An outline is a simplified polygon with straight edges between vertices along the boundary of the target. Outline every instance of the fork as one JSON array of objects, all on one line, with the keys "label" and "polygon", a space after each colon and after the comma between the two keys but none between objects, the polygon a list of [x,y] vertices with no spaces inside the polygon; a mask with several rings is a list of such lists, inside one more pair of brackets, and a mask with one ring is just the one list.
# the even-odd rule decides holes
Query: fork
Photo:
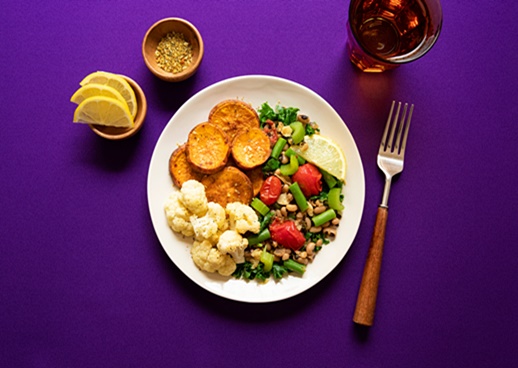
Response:
[{"label": "fork", "polygon": [[408,103],[404,104],[401,119],[399,119],[402,103],[398,102],[394,117],[392,118],[397,101],[393,101],[384,131],[377,158],[378,166],[385,175],[385,184],[381,203],[378,207],[375,224],[359,290],[353,321],[359,325],[372,326],[374,318],[384,242],[388,213],[388,201],[392,178],[403,171],[405,149],[414,106],[413,103],[408,109]]}]

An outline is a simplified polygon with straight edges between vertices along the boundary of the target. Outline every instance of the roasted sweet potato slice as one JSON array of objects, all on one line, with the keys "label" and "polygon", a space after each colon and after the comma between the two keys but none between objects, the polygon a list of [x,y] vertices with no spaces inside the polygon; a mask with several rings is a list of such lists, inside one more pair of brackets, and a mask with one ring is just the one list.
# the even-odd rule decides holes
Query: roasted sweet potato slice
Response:
[{"label": "roasted sweet potato slice", "polygon": [[212,174],[220,170],[226,165],[230,152],[230,148],[229,141],[226,134],[218,127],[212,124],[206,122],[196,125],[190,132],[188,136],[187,147],[187,160],[192,165],[194,170],[204,174]]},{"label": "roasted sweet potato slice", "polygon": [[260,128],[251,128],[249,129],[238,132],[232,142],[231,153],[237,165],[241,168],[247,170],[252,169],[261,165],[269,158],[271,152],[269,136]]},{"label": "roasted sweet potato slice", "polygon": [[185,181],[192,179],[199,181],[203,178],[203,174],[200,173],[194,170],[191,164],[188,162],[186,154],[186,143],[173,151],[170,157],[169,164],[169,171],[174,184],[180,189]]},{"label": "roasted sweet potato slice", "polygon": [[224,100],[213,107],[209,114],[209,122],[222,128],[224,132],[228,135],[231,142],[239,130],[252,128],[261,126],[260,125],[258,114],[252,106],[240,100]]},{"label": "roasted sweet potato slice", "polygon": [[244,173],[248,176],[251,181],[253,189],[253,193],[254,197],[258,195],[263,184],[264,180],[264,176],[263,172],[262,167],[258,167],[253,169],[244,171]]},{"label": "roasted sweet potato slice", "polygon": [[226,203],[239,202],[245,204],[249,204],[253,197],[253,189],[252,184],[247,175],[237,168],[231,166],[227,166],[222,170],[214,174],[204,177],[201,182],[204,184],[206,191],[206,195],[209,202],[215,202],[226,208]]}]

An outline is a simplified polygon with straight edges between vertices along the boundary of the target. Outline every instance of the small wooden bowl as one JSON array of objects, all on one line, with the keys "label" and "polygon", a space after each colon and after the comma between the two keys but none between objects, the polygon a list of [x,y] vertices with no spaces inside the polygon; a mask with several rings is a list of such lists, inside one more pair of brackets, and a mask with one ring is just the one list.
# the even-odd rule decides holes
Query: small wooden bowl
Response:
[{"label": "small wooden bowl", "polygon": [[[182,81],[192,76],[197,70],[202,60],[204,53],[204,46],[202,38],[199,32],[194,25],[184,19],[176,18],[165,18],[152,25],[146,33],[142,45],[142,53],[146,65],[154,75],[163,80],[170,82],[177,82]],[[192,62],[188,68],[178,73],[167,72],[159,67],[156,61],[155,52],[159,43],[164,36],[171,32],[182,33],[187,41],[192,45]]]},{"label": "small wooden bowl", "polygon": [[121,75],[131,86],[135,93],[138,109],[134,121],[134,126],[130,128],[113,127],[93,124],[89,124],[90,128],[98,135],[109,140],[120,140],[125,139],[134,135],[142,128],[147,112],[147,101],[144,93],[140,86],[132,79],[126,76]]}]

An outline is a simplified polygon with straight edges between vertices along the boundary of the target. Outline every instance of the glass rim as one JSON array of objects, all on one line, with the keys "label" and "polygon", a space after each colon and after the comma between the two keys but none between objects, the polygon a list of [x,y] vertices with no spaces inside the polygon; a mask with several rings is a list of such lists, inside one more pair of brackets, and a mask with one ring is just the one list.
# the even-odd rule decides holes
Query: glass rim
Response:
[{"label": "glass rim", "polygon": [[368,50],[362,47],[358,40],[355,30],[351,25],[353,20],[352,13],[353,5],[356,5],[357,1],[352,0],[349,5],[347,26],[356,44],[360,47],[363,52],[371,58],[381,63],[389,65],[402,65],[416,60],[424,56],[436,43],[442,30],[443,18],[442,6],[439,0],[435,1],[439,11],[438,17],[438,23],[435,31],[432,37],[426,37],[412,50],[404,54],[386,58],[382,58],[372,53]]}]

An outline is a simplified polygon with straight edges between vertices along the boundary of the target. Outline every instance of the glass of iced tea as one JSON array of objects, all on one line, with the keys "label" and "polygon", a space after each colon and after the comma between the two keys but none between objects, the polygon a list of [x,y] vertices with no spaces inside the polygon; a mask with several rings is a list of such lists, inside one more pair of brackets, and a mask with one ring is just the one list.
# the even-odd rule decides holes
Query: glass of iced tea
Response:
[{"label": "glass of iced tea", "polygon": [[367,72],[382,72],[415,60],[424,55],[435,43],[439,35],[442,24],[442,8],[439,0],[351,0],[347,28],[348,35],[347,48],[351,62],[361,70]]}]

